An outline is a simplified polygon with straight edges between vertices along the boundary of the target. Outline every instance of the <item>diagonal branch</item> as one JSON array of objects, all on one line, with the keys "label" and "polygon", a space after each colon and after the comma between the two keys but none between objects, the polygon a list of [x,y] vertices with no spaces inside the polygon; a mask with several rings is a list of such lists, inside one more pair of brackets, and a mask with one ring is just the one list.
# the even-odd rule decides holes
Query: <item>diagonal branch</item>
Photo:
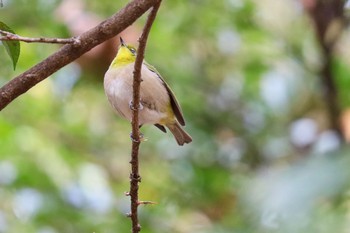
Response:
[{"label": "diagonal branch", "polygon": [[3,35],[0,37],[0,41],[20,41],[30,43],[45,43],[64,44],[69,44],[74,43],[78,44],[81,42],[76,38],[75,37],[69,38],[45,38],[41,37],[37,38],[33,38],[20,36],[16,34],[9,32],[1,30],[0,31],[0,35]]},{"label": "diagonal branch", "polygon": [[131,158],[130,191],[129,193],[131,201],[131,211],[130,215],[132,223],[132,233],[138,233],[141,229],[138,219],[138,207],[141,202],[138,199],[138,195],[139,183],[141,179],[139,172],[139,163],[138,156],[140,143],[139,118],[140,95],[141,73],[142,65],[144,58],[144,54],[148,36],[152,25],[155,18],[161,2],[161,0],[159,0],[153,7],[149,15],[146,23],[144,27],[143,32],[139,40],[139,45],[135,63],[134,68],[133,90],[132,123],[132,147]]},{"label": "diagonal branch", "polygon": [[102,22],[97,26],[77,37],[80,43],[66,44],[55,53],[23,73],[16,77],[0,88],[0,111],[4,108],[16,98],[27,91],[38,83],[42,81],[61,68],[73,61],[99,44],[111,38],[119,33],[130,25],[151,7],[159,2],[157,0],[133,0],[117,13],[108,19]]}]

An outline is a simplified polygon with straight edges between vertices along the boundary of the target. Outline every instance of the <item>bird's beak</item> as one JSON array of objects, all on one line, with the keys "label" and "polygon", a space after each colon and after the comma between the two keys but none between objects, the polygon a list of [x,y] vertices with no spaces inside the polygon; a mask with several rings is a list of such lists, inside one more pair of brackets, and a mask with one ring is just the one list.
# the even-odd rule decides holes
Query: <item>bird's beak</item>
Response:
[{"label": "bird's beak", "polygon": [[120,36],[120,42],[123,47],[125,47],[126,46],[122,38]]}]

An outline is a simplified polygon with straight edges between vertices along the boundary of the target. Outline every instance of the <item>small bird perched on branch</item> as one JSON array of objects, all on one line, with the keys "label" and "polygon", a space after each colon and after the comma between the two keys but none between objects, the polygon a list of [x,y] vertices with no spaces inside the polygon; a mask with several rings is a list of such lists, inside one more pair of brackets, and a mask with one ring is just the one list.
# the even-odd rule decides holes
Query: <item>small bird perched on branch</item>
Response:
[{"label": "small bird perched on branch", "polygon": [[[190,135],[181,128],[185,123],[182,111],[172,91],[155,68],[143,61],[141,70],[140,100],[139,117],[139,123],[140,127],[144,124],[153,124],[165,133],[166,127],[170,130],[179,145],[192,142],[192,139]],[[112,62],[104,77],[104,89],[110,103],[119,115],[131,121],[132,117],[133,79],[134,64],[136,57],[136,49],[132,46],[128,45],[120,38],[121,45],[116,56]]]}]

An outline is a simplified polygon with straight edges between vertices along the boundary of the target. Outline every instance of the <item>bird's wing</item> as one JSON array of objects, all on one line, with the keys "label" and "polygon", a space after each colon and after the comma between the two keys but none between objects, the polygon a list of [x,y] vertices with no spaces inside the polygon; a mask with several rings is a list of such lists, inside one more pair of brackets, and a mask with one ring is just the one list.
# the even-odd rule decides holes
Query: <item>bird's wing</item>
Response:
[{"label": "bird's wing", "polygon": [[181,108],[177,101],[175,96],[172,91],[168,85],[163,79],[157,70],[151,65],[144,61],[144,63],[148,69],[156,74],[166,88],[169,95],[172,108],[173,111],[179,123],[183,126],[185,125],[185,122]]},{"label": "bird's wing", "polygon": [[167,132],[165,127],[162,125],[158,124],[154,124],[154,126],[155,126],[159,129],[165,133]]}]

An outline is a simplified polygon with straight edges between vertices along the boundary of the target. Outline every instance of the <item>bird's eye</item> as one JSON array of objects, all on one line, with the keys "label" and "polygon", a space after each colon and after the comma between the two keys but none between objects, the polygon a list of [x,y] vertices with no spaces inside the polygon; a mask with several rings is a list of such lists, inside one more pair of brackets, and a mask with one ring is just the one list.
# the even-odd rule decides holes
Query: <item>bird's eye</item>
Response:
[{"label": "bird's eye", "polygon": [[136,50],[133,48],[128,49],[134,54],[136,53]]}]

